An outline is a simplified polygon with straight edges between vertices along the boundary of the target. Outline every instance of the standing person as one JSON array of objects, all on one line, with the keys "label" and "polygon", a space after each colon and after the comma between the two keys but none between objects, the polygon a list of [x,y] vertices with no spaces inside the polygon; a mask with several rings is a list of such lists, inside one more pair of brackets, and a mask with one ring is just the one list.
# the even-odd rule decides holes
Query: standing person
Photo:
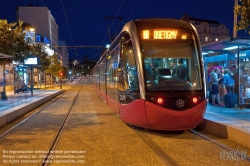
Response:
[{"label": "standing person", "polygon": [[231,74],[229,69],[224,69],[223,85],[223,88],[227,90],[225,91],[229,94],[230,93],[234,93],[235,80],[234,79],[232,75]]},{"label": "standing person", "polygon": [[170,70],[171,70],[175,67],[176,67],[175,59],[171,59],[169,66],[170,64]]},{"label": "standing person", "polygon": [[152,81],[153,79],[153,71],[151,65],[150,65],[146,63],[145,62],[145,66],[143,67],[145,67],[146,77],[146,81]]},{"label": "standing person", "polygon": [[187,76],[187,68],[183,66],[183,60],[181,57],[178,61],[178,65],[172,69],[172,76],[177,76],[179,79],[189,81],[188,77]]},{"label": "standing person", "polygon": [[[240,83],[244,80],[242,73],[242,69],[241,71],[240,68],[238,73],[237,66],[235,64],[231,64],[229,67],[229,68],[233,75],[235,81],[234,92],[235,93],[236,93],[238,97],[237,104],[237,108],[235,109],[242,110],[243,110],[243,107],[239,106],[239,104],[244,104],[244,100],[242,95],[243,87],[243,83]],[[240,80],[238,79],[240,78]],[[238,81],[242,81],[240,82]]]},{"label": "standing person", "polygon": [[218,77],[220,80],[218,82],[219,96],[220,96],[219,101],[220,99],[221,103],[224,103],[224,96],[226,93],[226,91],[223,87],[223,83],[224,69],[221,69],[221,72],[218,76]]},{"label": "standing person", "polygon": [[[221,103],[219,98],[220,98],[219,90],[218,87],[218,83],[220,79],[219,80],[218,75],[220,72],[219,68],[214,68],[214,69],[210,74],[210,81],[212,93],[212,105],[224,106]],[[218,104],[215,104],[215,102],[216,100]]]}]

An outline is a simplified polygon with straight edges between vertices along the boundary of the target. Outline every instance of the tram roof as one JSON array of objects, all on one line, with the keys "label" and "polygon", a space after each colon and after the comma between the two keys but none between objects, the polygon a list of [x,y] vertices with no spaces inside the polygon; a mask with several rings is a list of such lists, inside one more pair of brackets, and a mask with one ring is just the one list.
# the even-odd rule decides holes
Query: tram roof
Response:
[{"label": "tram roof", "polygon": [[13,57],[13,56],[2,53],[0,53],[0,59],[9,58]]},{"label": "tram roof", "polygon": [[211,56],[216,55],[222,54],[229,53],[233,52],[238,51],[238,47],[241,50],[249,50],[250,48],[250,38],[233,37],[229,37],[218,41],[205,44],[202,45],[202,51],[203,55],[206,54]]}]

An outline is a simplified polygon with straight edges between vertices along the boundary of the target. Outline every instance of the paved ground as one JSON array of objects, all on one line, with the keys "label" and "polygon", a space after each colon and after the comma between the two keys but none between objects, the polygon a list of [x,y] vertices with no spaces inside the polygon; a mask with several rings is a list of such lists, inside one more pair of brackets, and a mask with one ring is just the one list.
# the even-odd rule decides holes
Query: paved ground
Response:
[{"label": "paved ground", "polygon": [[[248,147],[250,147],[250,109],[238,110],[231,108],[220,107],[216,106],[212,106],[208,104],[207,106],[207,110],[204,117],[204,121],[202,123],[199,127],[205,131],[209,133],[215,134],[230,139]],[[32,103],[39,101],[43,99],[43,100],[54,95],[54,96],[60,94],[63,90],[67,90],[70,86],[67,86],[75,83],[69,83],[65,85],[64,84],[61,90],[58,86],[51,87],[45,90],[45,89],[34,90],[33,95],[30,94],[30,92],[26,93],[22,93],[14,94],[11,88],[7,88],[7,92],[8,100],[0,100],[0,120],[0,126],[9,121],[10,117],[6,117],[2,120],[1,118],[6,114],[12,113],[11,118],[13,118],[13,114],[16,112],[23,112],[17,110],[25,106],[24,110],[30,109],[32,108],[28,107]]]}]

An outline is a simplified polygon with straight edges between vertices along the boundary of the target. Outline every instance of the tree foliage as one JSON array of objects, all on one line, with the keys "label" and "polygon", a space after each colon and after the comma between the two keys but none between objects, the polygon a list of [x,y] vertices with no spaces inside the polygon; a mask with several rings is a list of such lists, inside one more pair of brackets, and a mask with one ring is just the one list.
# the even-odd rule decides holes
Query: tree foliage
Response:
[{"label": "tree foliage", "polygon": [[236,27],[235,27],[237,31],[240,30],[244,29],[246,33],[247,31],[249,35],[250,33],[250,0],[240,0],[240,1],[239,5],[235,6],[234,11],[235,9],[236,14],[241,17],[240,22],[239,20]]},{"label": "tree foliage", "polygon": [[61,63],[60,65],[59,59],[57,54],[56,54],[52,55],[52,56],[48,58],[50,63],[50,65],[46,71],[46,73],[50,74],[57,77],[60,77],[60,73],[63,69]]},{"label": "tree foliage", "polygon": [[48,58],[49,56],[45,50],[45,49],[42,45],[38,44],[34,45],[33,44],[31,54],[35,56],[39,57],[41,68],[42,71],[46,70],[46,68],[47,70],[50,64],[50,59]]},{"label": "tree foliage", "polygon": [[[21,61],[30,53],[31,49],[31,48],[25,41],[25,33],[22,28],[22,22],[20,22],[17,24],[16,22],[12,23],[8,23],[8,21],[6,20],[0,20],[0,52],[5,54],[13,56],[13,58],[12,59],[16,61]],[[3,64],[6,60],[7,59],[1,60],[0,58],[0,64]]]}]

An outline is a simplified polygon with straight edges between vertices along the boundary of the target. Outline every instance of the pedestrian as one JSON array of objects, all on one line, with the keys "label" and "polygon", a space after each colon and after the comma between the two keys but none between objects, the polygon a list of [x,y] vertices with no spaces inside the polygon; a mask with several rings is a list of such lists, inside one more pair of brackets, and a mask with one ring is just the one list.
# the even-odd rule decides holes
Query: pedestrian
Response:
[{"label": "pedestrian", "polygon": [[224,75],[223,79],[222,83],[223,81],[223,86],[224,90],[227,90],[225,91],[229,94],[230,93],[234,93],[235,80],[234,79],[232,75],[231,74],[229,69],[224,69]]},{"label": "pedestrian", "polygon": [[218,77],[220,80],[218,82],[219,96],[220,96],[219,99],[221,102],[222,103],[224,103],[224,95],[227,94],[226,91],[227,90],[223,88],[223,83],[224,69],[221,69],[221,72],[218,76]]},{"label": "pedestrian", "polygon": [[[220,98],[219,90],[218,87],[218,83],[220,79],[219,80],[218,75],[220,72],[219,68],[214,68],[214,69],[210,74],[210,82],[212,94],[212,105],[223,106],[221,103]],[[217,103],[219,104],[215,104],[215,100]]]},{"label": "pedestrian", "polygon": [[[229,67],[229,69],[232,73],[232,77],[233,76],[235,81],[234,92],[238,97],[238,99],[236,103],[236,109],[239,110],[243,110],[243,106],[242,108],[241,104],[244,104],[244,100],[242,94],[242,93],[244,89],[244,84],[242,82],[244,79],[243,74],[242,76],[242,71],[243,70],[239,69],[239,72],[237,66],[235,64],[231,64]],[[241,80],[241,82],[239,81]],[[240,77],[240,80],[239,79]]]},{"label": "pedestrian", "polygon": [[187,69],[183,64],[183,59],[181,58],[179,59],[178,60],[178,65],[174,67],[173,66],[172,72],[172,76],[176,76],[177,77],[181,80],[187,81],[188,84],[189,80],[187,73]]}]

